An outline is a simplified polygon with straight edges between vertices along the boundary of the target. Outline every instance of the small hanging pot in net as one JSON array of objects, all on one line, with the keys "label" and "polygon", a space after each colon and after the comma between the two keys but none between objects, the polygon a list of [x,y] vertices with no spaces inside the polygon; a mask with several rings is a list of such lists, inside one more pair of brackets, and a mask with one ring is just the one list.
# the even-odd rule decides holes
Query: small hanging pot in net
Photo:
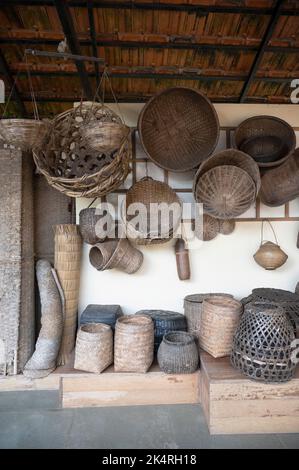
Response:
[{"label": "small hanging pot in net", "polygon": [[245,310],[233,339],[231,358],[232,365],[249,377],[256,380],[266,382],[284,382],[290,380],[294,375],[296,364],[294,352],[295,348],[294,341],[295,337],[293,327],[289,319],[280,306],[274,304],[258,303],[246,305]]},{"label": "small hanging pot in net", "polygon": [[288,260],[288,255],[282,250],[278,244],[277,238],[274,230],[272,224],[268,221],[272,231],[275,238],[275,243],[268,241],[264,241],[264,221],[262,221],[261,232],[261,243],[259,248],[257,252],[253,255],[255,262],[262,267],[267,270],[274,270],[282,266]]}]

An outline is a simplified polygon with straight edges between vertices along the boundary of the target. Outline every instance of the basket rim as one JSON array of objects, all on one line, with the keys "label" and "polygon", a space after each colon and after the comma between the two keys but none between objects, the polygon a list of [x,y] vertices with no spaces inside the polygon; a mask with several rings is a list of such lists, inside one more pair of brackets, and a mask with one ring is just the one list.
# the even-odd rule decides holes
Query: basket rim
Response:
[{"label": "basket rim", "polygon": [[[212,296],[205,299],[204,298],[204,303],[207,303],[214,307],[221,307],[221,309],[230,310],[232,305],[238,307],[238,310],[242,311],[243,307],[242,303],[233,297],[228,297],[221,295],[217,296],[216,294],[216,296]],[[234,313],[239,313],[241,312],[234,311]]]},{"label": "basket rim", "polygon": [[[178,331],[171,331],[167,333],[163,336],[163,342],[171,346],[180,346],[187,345],[195,342],[194,337],[191,333],[184,331],[176,330]],[[177,336],[182,338],[181,340],[177,339],[172,340],[169,338],[174,337],[174,338]]]},{"label": "basket rim", "polygon": [[217,133],[215,141],[210,153],[206,158],[208,158],[214,151],[218,143],[220,134],[220,127],[219,118],[215,108],[211,100],[204,94],[198,90],[189,87],[183,86],[175,86],[160,91],[153,96],[146,102],[141,111],[139,115],[138,120],[137,126],[139,138],[143,148],[150,160],[154,162],[159,167],[168,171],[175,172],[175,173],[186,172],[196,169],[200,164],[190,166],[183,169],[174,169],[161,164],[152,157],[148,152],[144,143],[141,130],[142,121],[145,113],[148,107],[154,100],[162,95],[162,94],[171,93],[176,90],[183,90],[194,93],[204,99],[210,107],[216,121]]},{"label": "basket rim", "polygon": [[[80,331],[87,335],[96,335],[102,331],[107,331],[111,330],[111,326],[105,323],[101,323],[89,322],[90,323],[85,323],[80,325],[79,327],[79,331]],[[97,331],[86,331],[89,330],[93,330],[91,329],[99,330]]]},{"label": "basket rim", "polygon": [[195,300],[192,299],[199,296],[208,296],[206,298],[213,296],[218,297],[218,296],[230,298],[233,298],[233,295],[228,293],[219,293],[215,292],[217,293],[206,293],[192,294],[188,294],[188,295],[184,297],[184,300],[191,303],[200,304],[206,299],[202,297],[201,297],[202,299],[201,301]]},{"label": "basket rim", "polygon": [[153,320],[149,316],[143,315],[136,315],[136,317],[133,313],[132,315],[124,315],[118,318],[116,324],[116,326],[121,325],[128,325],[133,328],[137,328],[141,325],[153,325]]}]

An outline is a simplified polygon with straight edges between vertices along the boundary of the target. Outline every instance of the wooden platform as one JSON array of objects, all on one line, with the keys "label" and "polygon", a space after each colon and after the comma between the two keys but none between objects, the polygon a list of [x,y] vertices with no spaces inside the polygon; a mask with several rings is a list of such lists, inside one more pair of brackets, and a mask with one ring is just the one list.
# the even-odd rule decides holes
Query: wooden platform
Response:
[{"label": "wooden platform", "polygon": [[299,367],[295,378],[289,382],[282,384],[266,384],[251,380],[234,370],[231,366],[228,357],[216,360],[206,353],[201,354],[201,401],[209,429],[211,434],[290,433],[299,433]]}]

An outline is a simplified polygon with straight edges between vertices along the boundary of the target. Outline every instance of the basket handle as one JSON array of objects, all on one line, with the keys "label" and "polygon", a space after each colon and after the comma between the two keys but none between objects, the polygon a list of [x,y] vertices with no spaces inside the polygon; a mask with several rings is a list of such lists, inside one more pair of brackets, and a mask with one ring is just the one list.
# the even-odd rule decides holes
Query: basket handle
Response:
[{"label": "basket handle", "polygon": [[262,221],[261,230],[261,245],[265,242],[267,241],[265,240],[264,239],[264,223],[267,222],[269,224],[272,231],[277,245],[278,245],[278,242],[277,237],[275,233],[274,229],[270,221],[266,219]]}]

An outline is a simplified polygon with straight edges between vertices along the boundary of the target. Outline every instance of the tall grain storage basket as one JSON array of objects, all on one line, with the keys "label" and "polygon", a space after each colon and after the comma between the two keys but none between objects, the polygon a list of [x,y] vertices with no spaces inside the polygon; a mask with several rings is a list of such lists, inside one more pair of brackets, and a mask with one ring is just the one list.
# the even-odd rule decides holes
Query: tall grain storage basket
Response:
[{"label": "tall grain storage basket", "polygon": [[200,347],[216,358],[230,355],[232,347],[233,337],[239,322],[243,307],[241,303],[233,298],[229,298],[225,296],[214,296],[204,300],[203,304],[199,339]]},{"label": "tall grain storage basket", "polygon": [[113,335],[111,327],[109,325],[98,323],[89,323],[81,326],[78,332],[76,343],[74,368],[85,371],[96,373],[100,373],[113,363]]},{"label": "tall grain storage basket", "polygon": [[80,269],[82,245],[82,241],[78,226],[69,224],[57,225],[55,228],[55,260],[54,264],[64,295],[64,323],[62,339],[60,351],[57,361],[57,365],[62,365],[66,364],[75,345],[75,338],[78,320],[77,319],[78,298],[80,282]]},{"label": "tall grain storage basket", "polygon": [[116,324],[115,334],[114,355],[114,367],[116,372],[134,372],[145,373],[150,367],[153,361],[154,345],[154,324],[151,318],[143,316],[135,316],[129,315],[119,318]]}]

